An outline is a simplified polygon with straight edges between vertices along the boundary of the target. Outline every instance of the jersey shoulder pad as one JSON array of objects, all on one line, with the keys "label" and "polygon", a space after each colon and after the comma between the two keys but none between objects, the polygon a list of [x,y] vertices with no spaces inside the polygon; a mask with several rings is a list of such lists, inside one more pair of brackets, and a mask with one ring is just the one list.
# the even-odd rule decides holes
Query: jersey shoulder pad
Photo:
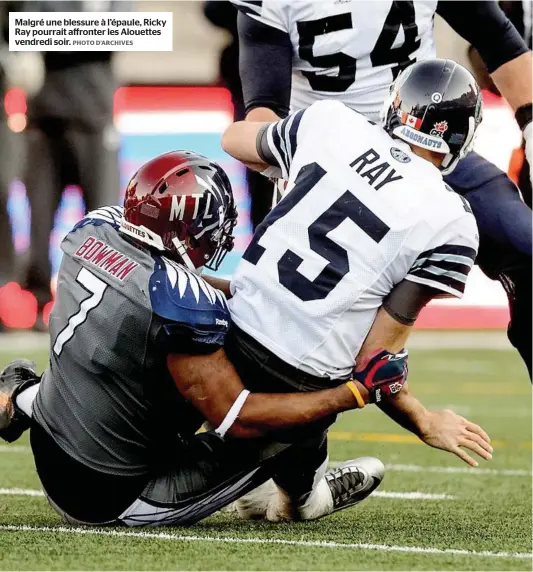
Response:
[{"label": "jersey shoulder pad", "polygon": [[108,224],[117,230],[123,217],[123,207],[119,206],[105,206],[92,211],[85,215],[74,227],[72,231],[82,228],[88,225],[99,226],[99,225]]},{"label": "jersey shoulder pad", "polygon": [[202,336],[224,336],[229,329],[230,321],[230,316],[225,297],[222,292],[212,287],[203,279],[183,266],[163,256],[155,256],[155,267],[149,281],[149,289],[152,308],[153,313],[166,321],[179,324],[181,328]]}]

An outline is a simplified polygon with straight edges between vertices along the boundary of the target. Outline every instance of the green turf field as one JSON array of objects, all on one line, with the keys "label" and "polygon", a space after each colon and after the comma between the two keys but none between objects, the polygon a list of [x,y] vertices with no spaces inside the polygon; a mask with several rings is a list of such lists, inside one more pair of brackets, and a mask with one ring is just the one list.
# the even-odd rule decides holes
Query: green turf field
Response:
[{"label": "green turf field", "polygon": [[[26,439],[22,439],[13,447],[0,447],[0,570],[170,570],[532,570],[531,473],[531,387],[519,358],[511,351],[465,349],[461,350],[411,350],[410,379],[414,392],[431,408],[451,408],[483,426],[492,437],[495,450],[493,461],[480,463],[480,470],[470,470],[453,456],[426,447],[373,408],[344,415],[331,431],[331,461],[338,461],[365,455],[379,456],[389,467],[378,497],[373,497],[358,507],[313,523],[270,525],[236,520],[232,513],[221,513],[190,529],[85,529],[65,527],[41,496],[37,496],[39,487]],[[43,368],[47,359],[43,351],[31,355]],[[1,367],[14,356],[0,352]]]}]

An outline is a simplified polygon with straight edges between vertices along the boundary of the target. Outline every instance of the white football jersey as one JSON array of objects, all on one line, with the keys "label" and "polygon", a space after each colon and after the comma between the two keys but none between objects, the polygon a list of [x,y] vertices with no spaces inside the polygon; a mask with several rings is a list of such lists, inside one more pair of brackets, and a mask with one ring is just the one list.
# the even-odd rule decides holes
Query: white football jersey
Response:
[{"label": "white football jersey", "polygon": [[319,99],[338,99],[373,120],[377,120],[391,84],[401,69],[417,60],[435,57],[434,29],[434,17],[438,1],[434,0],[416,0],[412,2],[384,0],[270,0],[258,1],[233,0],[235,5],[249,16],[265,24],[290,34],[293,50],[293,70],[291,100],[291,110],[304,109]]},{"label": "white football jersey", "polygon": [[268,127],[264,134],[268,150],[277,161],[288,184],[284,198],[270,213],[257,231],[233,277],[230,310],[235,324],[285,361],[313,375],[341,379],[349,376],[360,348],[384,299],[394,286],[405,279],[435,287],[446,295],[462,297],[467,276],[477,254],[478,241],[476,224],[467,202],[445,185],[439,170],[430,163],[412,153],[408,145],[389,136],[386,132],[340,102],[321,101]]}]

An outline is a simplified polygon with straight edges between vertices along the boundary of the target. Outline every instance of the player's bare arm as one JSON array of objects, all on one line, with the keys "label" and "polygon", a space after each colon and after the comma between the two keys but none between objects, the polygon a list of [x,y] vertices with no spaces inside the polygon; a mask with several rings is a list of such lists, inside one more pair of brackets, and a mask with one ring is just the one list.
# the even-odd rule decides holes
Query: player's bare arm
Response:
[{"label": "player's bare arm", "polygon": [[256,143],[259,135],[268,122],[264,121],[239,121],[229,126],[223,134],[221,144],[224,151],[243,163],[249,168],[261,172],[265,171],[269,166],[259,154]]},{"label": "player's bare arm", "polygon": [[[242,394],[245,389],[235,369],[222,349],[213,354],[205,356],[191,356],[175,354],[168,356],[167,364],[178,389],[182,395],[200,410],[212,427],[218,428],[228,424],[227,435],[240,438],[258,437],[272,431],[304,425],[333,414],[360,407],[353,393],[353,384],[351,389],[345,384],[327,390],[305,393],[264,394],[258,393]],[[369,400],[369,394],[363,385],[357,382],[350,382],[355,385],[365,403]],[[245,399],[240,410],[235,413],[238,406],[234,407],[243,398]]]},{"label": "player's bare arm", "polygon": [[[415,434],[428,445],[453,453],[465,462],[474,467],[479,464],[463,449],[468,449],[487,461],[492,458],[492,450],[489,437],[482,428],[450,410],[429,411],[410,391],[405,379],[402,390],[394,394],[382,392],[377,406],[401,426]],[[357,358],[358,366],[356,371],[364,372],[366,363],[378,352],[385,350],[396,356],[405,346],[413,325],[423,307],[433,298],[442,294],[435,289],[403,280],[392,292],[379,312]]]}]

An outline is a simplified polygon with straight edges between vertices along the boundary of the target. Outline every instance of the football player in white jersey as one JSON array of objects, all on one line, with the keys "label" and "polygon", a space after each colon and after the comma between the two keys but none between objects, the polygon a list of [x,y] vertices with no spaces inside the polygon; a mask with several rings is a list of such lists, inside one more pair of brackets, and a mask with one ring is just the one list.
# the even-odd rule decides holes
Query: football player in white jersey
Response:
[{"label": "football player in white jersey", "polygon": [[[434,17],[436,13],[443,17],[454,30],[478,50],[496,84],[513,109],[526,141],[526,155],[531,159],[532,131],[532,55],[514,27],[495,2],[490,0],[457,2],[429,0],[402,1],[322,0],[267,0],[261,1],[233,0],[239,10],[240,68],[247,118],[254,121],[273,121],[323,98],[339,100],[376,122],[390,84],[411,63],[435,56]],[[477,263],[486,275],[501,282],[509,296],[511,316],[509,339],[522,355],[531,376],[531,290],[532,212],[521,199],[514,184],[503,172],[475,153],[471,153],[445,180],[454,190],[468,198],[479,228],[480,246]]]},{"label": "football player in white jersey", "polygon": [[[288,191],[257,230],[233,277],[229,304],[234,325],[224,348],[243,379],[247,378],[246,371],[253,371],[263,392],[270,382],[276,392],[280,380],[298,390],[310,391],[339,384],[352,377],[367,384],[387,382],[372,400],[394,420],[421,436],[427,412],[404,385],[407,377],[405,342],[420,309],[434,297],[462,296],[467,276],[478,252],[477,225],[466,200],[449,189],[442,179],[469,150],[481,116],[481,92],[470,72],[450,60],[429,60],[412,65],[394,83],[383,127],[376,125],[338,101],[321,101],[276,123],[241,121],[229,127],[222,138],[223,149],[253,169],[288,179]],[[491,458],[487,444],[477,435],[473,449],[485,459]],[[291,471],[276,482],[286,491]],[[444,447],[470,462],[459,447]],[[426,113],[431,120],[427,129],[420,125]],[[448,129],[433,127],[446,124]]]}]

